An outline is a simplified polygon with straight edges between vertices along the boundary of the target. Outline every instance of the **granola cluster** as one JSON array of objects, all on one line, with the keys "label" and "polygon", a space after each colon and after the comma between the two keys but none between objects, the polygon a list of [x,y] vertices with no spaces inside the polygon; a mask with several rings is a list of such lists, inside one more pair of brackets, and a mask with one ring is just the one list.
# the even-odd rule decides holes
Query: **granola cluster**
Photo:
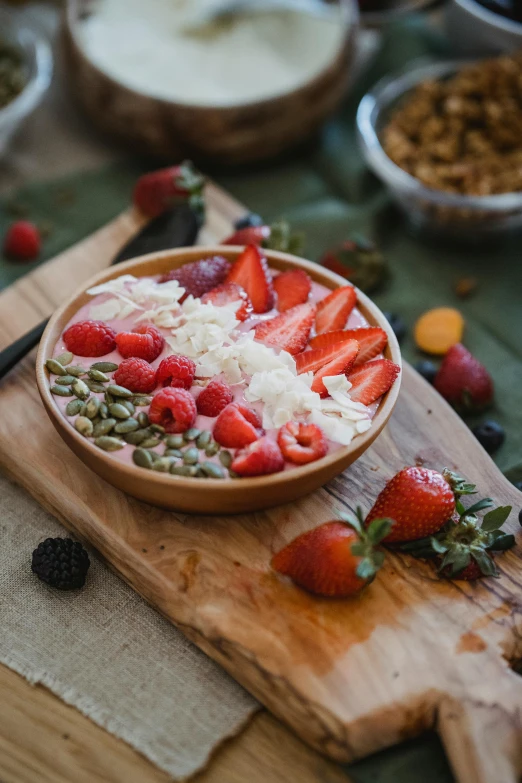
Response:
[{"label": "granola cluster", "polygon": [[509,192],[522,191],[522,52],[515,55],[486,60],[464,68],[447,80],[422,82],[395,112],[382,132],[382,143],[387,155],[400,167],[429,187],[451,193],[473,196],[484,196]]}]

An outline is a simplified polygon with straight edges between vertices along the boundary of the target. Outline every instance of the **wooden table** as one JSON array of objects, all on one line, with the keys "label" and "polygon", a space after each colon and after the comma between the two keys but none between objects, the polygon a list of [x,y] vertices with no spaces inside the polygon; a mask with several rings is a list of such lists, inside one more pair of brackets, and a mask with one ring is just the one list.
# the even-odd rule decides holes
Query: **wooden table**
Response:
[{"label": "wooden table", "polygon": [[[116,783],[167,783],[171,778],[122,741],[97,726],[75,709],[66,705],[41,686],[32,686],[19,675],[0,665],[0,780],[4,783]],[[264,710],[257,714],[241,733],[218,749],[206,769],[191,780],[195,783],[275,783],[349,783],[349,778],[337,765],[323,758],[306,746]]]}]

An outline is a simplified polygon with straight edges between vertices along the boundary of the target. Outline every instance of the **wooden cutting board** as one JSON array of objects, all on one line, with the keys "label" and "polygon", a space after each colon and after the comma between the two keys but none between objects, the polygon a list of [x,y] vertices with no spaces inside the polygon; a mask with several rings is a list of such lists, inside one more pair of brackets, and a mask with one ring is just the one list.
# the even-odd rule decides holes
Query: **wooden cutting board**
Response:
[{"label": "wooden cutting board", "polygon": [[[386,480],[402,467],[413,464],[457,469],[479,485],[481,492],[515,508],[508,525],[515,533],[522,495],[506,481],[460,419],[419,375],[406,365],[400,398],[388,427],[364,456],[331,484],[299,502],[260,513],[238,517],[207,518],[169,513],[140,503],[120,493],[85,468],[60,439],[44,413],[35,384],[33,354],[0,384],[0,467],[21,484],[72,531],[95,546],[122,577],[304,739],[331,758],[349,762],[434,727],[440,733],[459,783],[518,783],[522,770],[522,681],[508,663],[522,656],[522,552],[519,539],[515,549],[497,558],[502,577],[474,584],[439,581],[429,566],[405,556],[390,555],[380,576],[359,600],[333,601],[314,598],[272,575],[269,566],[270,555],[298,534],[334,517],[337,510],[360,504],[367,511]],[[137,216],[129,211],[83,242],[26,277],[0,295],[0,348],[6,345],[51,312],[79,283],[107,265],[113,254],[141,224]],[[209,216],[200,240],[205,244],[224,237],[243,207],[215,186],[208,186]]]}]

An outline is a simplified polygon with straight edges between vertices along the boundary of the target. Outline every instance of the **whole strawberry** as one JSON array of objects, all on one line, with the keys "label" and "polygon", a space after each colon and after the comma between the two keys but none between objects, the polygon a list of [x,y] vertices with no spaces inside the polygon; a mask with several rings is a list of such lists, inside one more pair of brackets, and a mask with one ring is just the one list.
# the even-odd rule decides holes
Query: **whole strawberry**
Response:
[{"label": "whole strawberry", "polygon": [[331,271],[342,276],[363,291],[368,292],[378,287],[386,278],[388,274],[388,269],[386,261],[376,246],[367,240],[361,238],[357,240],[348,240],[326,252],[319,262]]},{"label": "whole strawberry", "polygon": [[41,245],[41,238],[38,229],[32,222],[21,220],[13,223],[9,228],[4,238],[3,251],[6,258],[15,261],[30,261],[36,259],[40,253]]},{"label": "whole strawberry", "polygon": [[[471,581],[487,576],[499,577],[499,572],[494,560],[494,553],[509,549],[515,544],[515,537],[501,530],[512,510],[511,506],[499,507],[489,511],[479,520],[478,513],[492,506],[493,502],[489,497],[473,503],[470,507],[465,508],[459,498],[456,503],[456,512],[452,519],[437,533],[433,536],[401,546],[401,550],[421,559],[435,559],[440,573],[449,579]],[[474,494],[468,490],[467,494]]]},{"label": "whole strawberry", "polygon": [[331,521],[297,537],[273,557],[272,566],[275,571],[289,577],[299,586],[316,595],[335,598],[344,598],[356,595],[374,578],[384,559],[383,553],[375,551],[374,547],[388,535],[392,527],[392,521],[387,519],[375,519],[365,530],[361,510],[357,508],[357,516],[340,515],[343,521]]},{"label": "whole strawberry", "polygon": [[270,225],[250,225],[238,229],[231,235],[220,243],[224,245],[256,245],[264,248],[286,252],[296,255],[301,255],[304,248],[304,236],[300,233],[293,232],[289,224],[285,221],[280,221]]},{"label": "whole strawberry", "polygon": [[203,212],[204,207],[203,196],[204,178],[193,166],[190,161],[186,161],[181,164],[152,172],[144,175],[138,179],[133,192],[133,201],[136,207],[145,215],[150,218],[158,216],[181,201],[188,200],[192,208],[196,211]]},{"label": "whole strawberry", "polygon": [[452,488],[442,474],[436,471],[419,467],[407,467],[390,480],[379,495],[366,520],[367,525],[377,518],[386,517],[395,520],[392,530],[385,539],[385,543],[405,542],[423,538],[439,531],[455,512],[455,496]]},{"label": "whole strawberry", "polygon": [[479,411],[492,404],[494,393],[493,381],[487,370],[462,344],[458,343],[448,350],[444,358],[434,381],[434,386],[444,398],[458,410],[464,412]]}]

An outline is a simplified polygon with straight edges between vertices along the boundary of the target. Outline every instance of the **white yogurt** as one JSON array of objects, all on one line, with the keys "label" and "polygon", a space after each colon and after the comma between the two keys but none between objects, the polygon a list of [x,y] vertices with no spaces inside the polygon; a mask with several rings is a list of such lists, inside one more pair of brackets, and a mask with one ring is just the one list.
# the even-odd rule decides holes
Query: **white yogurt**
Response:
[{"label": "white yogurt", "polygon": [[270,98],[295,90],[323,72],[334,60],[342,45],[344,30],[340,17],[334,12],[325,16],[289,11],[279,11],[239,16],[215,26],[208,35],[196,35],[188,31],[187,24],[194,18],[195,8],[209,6],[210,0],[98,0],[91,15],[78,24],[78,35],[85,52],[96,65],[110,76],[131,89],[159,98],[187,104],[210,106],[232,106]]}]

